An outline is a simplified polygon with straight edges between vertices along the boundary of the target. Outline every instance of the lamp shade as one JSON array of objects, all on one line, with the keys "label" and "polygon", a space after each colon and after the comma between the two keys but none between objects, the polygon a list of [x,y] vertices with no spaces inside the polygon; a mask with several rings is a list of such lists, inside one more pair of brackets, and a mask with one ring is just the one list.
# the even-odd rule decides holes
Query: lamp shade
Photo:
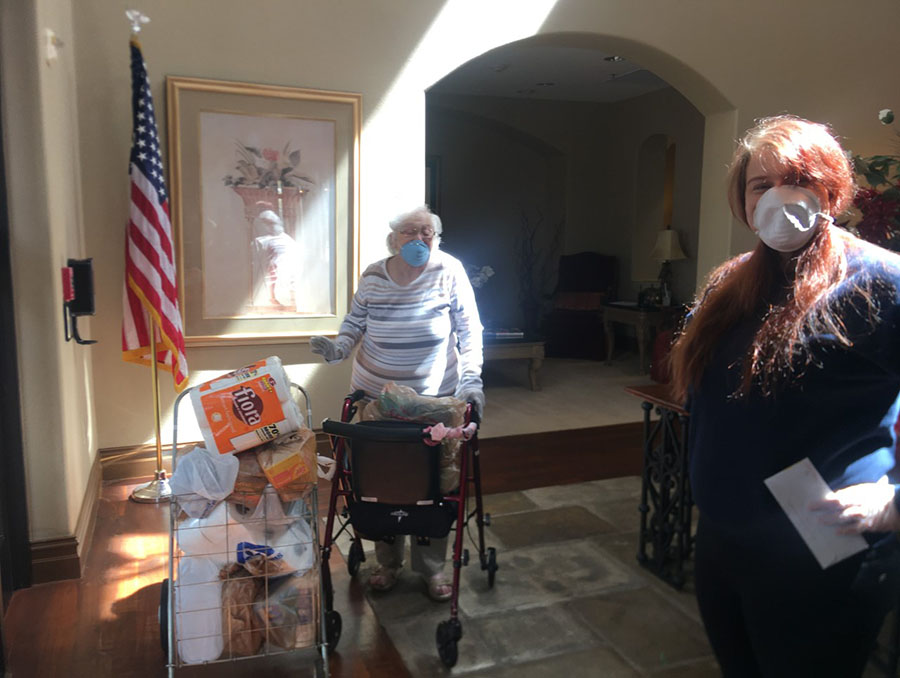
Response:
[{"label": "lamp shade", "polygon": [[667,261],[678,260],[687,258],[680,245],[677,232],[671,229],[666,229],[659,232],[657,238],[655,245],[650,255],[651,258],[658,261]]}]

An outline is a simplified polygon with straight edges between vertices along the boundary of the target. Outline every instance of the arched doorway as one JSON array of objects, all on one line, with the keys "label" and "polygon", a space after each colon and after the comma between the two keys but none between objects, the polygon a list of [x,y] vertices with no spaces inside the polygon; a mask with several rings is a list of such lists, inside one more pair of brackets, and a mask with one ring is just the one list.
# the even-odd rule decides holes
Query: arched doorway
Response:
[{"label": "arched doorway", "polygon": [[[517,258],[529,219],[543,219],[540,268],[552,268],[560,255],[591,251],[615,256],[619,262],[619,299],[636,300],[641,286],[656,278],[659,266],[648,258],[663,222],[648,227],[644,244],[636,227],[644,215],[643,188],[646,170],[641,164],[641,144],[656,135],[679,146],[672,215],[692,260],[679,264],[677,287],[685,301],[709,269],[729,254],[730,238],[720,219],[706,219],[718,233],[703,249],[704,214],[715,214],[718,197],[702,195],[707,175],[715,174],[715,188],[720,187],[721,173],[708,171],[710,157],[730,155],[734,133],[718,124],[730,114],[725,100],[695,75],[691,89],[708,110],[704,111],[658,73],[638,66],[637,58],[648,57],[681,82],[691,80],[675,60],[638,43],[592,34],[541,34],[490,50],[448,74],[428,90],[426,98],[426,155],[441,158],[441,207],[447,226],[446,246],[469,264],[491,266],[497,273],[483,292],[485,325],[527,324],[527,312],[521,307],[521,270],[517,270]],[[549,304],[556,275],[546,281],[539,294]],[[649,262],[650,278],[634,259]],[[665,142],[660,148],[660,178],[663,173]],[[635,402],[634,420],[641,414]],[[705,198],[713,207],[703,207]]]}]

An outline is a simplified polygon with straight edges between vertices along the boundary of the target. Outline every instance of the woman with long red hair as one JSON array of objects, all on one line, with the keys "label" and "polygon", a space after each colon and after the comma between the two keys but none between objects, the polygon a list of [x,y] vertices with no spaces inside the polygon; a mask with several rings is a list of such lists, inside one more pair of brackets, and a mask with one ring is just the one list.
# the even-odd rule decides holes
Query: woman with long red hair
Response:
[{"label": "woman with long red hair", "polygon": [[[900,410],[900,257],[857,238],[833,223],[854,196],[853,173],[846,153],[826,126],[789,115],[763,119],[739,141],[728,175],[728,195],[733,214],[761,238],[753,251],[729,260],[711,273],[671,354],[673,389],[689,404],[691,487],[700,515],[696,539],[695,585],[703,623],[725,676],[853,677],[861,674],[887,611],[896,604],[900,585],[900,549],[893,531],[900,529],[894,425]],[[806,491],[795,480],[779,501],[764,481],[799,462],[810,463],[828,486],[815,500],[795,501]],[[832,562],[794,526],[811,518],[819,532],[847,543],[858,542],[858,553],[832,557]],[[794,499],[791,519],[784,507]]]}]

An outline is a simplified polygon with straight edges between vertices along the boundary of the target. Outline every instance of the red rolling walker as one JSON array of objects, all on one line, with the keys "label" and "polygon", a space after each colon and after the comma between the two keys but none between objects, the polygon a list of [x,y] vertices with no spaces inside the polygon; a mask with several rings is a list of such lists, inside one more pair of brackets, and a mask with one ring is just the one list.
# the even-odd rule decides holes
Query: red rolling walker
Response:
[{"label": "red rolling walker", "polygon": [[[469,563],[469,550],[463,547],[463,532],[473,517],[477,526],[477,546],[480,566],[487,574],[489,587],[493,586],[498,565],[495,547],[485,547],[484,525],[490,525],[490,515],[483,512],[477,431],[470,439],[461,441],[459,459],[459,487],[451,493],[442,493],[439,488],[441,446],[432,444],[427,423],[389,420],[350,423],[357,411],[357,403],[366,396],[361,390],[345,397],[340,422],[324,419],[323,430],[330,436],[336,469],[333,479],[322,549],[321,568],[324,602],[324,626],[329,651],[333,651],[340,638],[341,616],[333,606],[333,589],[329,561],[333,541],[348,529],[352,537],[347,559],[348,572],[354,577],[365,558],[360,539],[392,541],[395,536],[406,535],[422,540],[445,537],[454,529],[452,590],[449,619],[438,624],[436,631],[436,645],[441,660],[448,668],[456,664],[462,629],[458,616],[458,600],[461,568]],[[468,506],[470,483],[474,489],[475,508],[470,513]],[[466,408],[465,424],[472,422],[474,412],[470,403]],[[336,521],[340,527],[335,535]]]}]

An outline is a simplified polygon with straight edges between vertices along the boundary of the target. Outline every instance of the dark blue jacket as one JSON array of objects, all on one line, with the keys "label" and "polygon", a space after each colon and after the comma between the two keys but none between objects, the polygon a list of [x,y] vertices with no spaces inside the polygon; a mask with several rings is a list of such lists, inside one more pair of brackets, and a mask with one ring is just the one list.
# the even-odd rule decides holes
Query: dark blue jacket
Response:
[{"label": "dark blue jacket", "polygon": [[[692,493],[702,515],[723,529],[763,540],[789,524],[762,480],[807,456],[834,490],[858,483],[875,482],[887,473],[894,483],[900,482],[900,469],[895,469],[896,455],[894,428],[900,409],[900,257],[886,250],[860,241],[859,248],[848,253],[849,276],[828,298],[836,304],[853,346],[845,347],[829,334],[812,335],[807,343],[813,359],[800,376],[777,387],[774,396],[762,397],[757,389],[744,398],[733,398],[741,379],[741,364],[762,317],[748,318],[724,334],[697,387],[691,392],[689,442]],[[853,288],[854,283],[871,288],[877,307],[877,319]]]}]

